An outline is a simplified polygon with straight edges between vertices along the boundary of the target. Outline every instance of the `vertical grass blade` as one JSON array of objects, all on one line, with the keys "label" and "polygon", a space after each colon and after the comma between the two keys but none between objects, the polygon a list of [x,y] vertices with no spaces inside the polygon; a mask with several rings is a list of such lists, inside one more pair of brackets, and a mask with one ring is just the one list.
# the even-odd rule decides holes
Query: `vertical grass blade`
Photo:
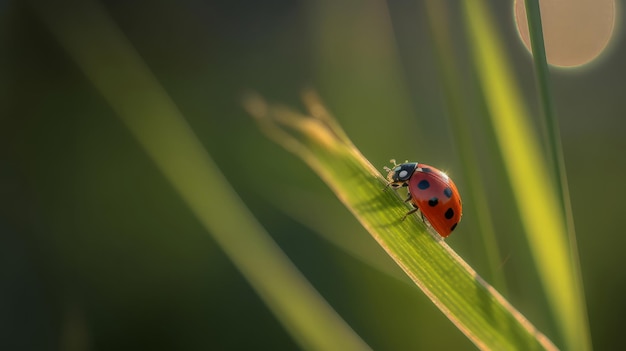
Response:
[{"label": "vertical grass blade", "polygon": [[92,1],[65,1],[61,3],[32,2],[40,16],[94,86],[127,126],[132,134],[163,173],[201,223],[213,237],[285,328],[303,349],[316,350],[365,350],[370,349],[335,312],[302,275],[250,213],[213,162],[173,102],[151,73],[131,44],[97,3]]},{"label": "vertical grass blade", "polygon": [[471,141],[470,127],[465,111],[467,105],[463,98],[461,76],[454,58],[457,57],[452,47],[449,29],[449,19],[446,7],[446,3],[438,0],[427,0],[425,4],[430,27],[435,49],[436,62],[444,92],[450,127],[462,165],[464,175],[468,183],[466,199],[469,199],[468,207],[473,209],[482,239],[490,270],[490,276],[494,285],[499,291],[504,292],[506,285],[504,276],[500,267],[502,260],[498,247],[493,223],[485,195],[486,190],[479,172],[477,155]]},{"label": "vertical grass blade", "polygon": [[564,221],[565,221],[569,240],[573,268],[576,280],[577,287],[580,292],[580,299],[581,321],[578,326],[579,329],[576,334],[578,338],[577,343],[580,350],[591,350],[592,346],[588,323],[581,272],[580,271],[576,236],[569,192],[565,162],[562,148],[560,132],[553,101],[550,84],[548,64],[544,42],[539,2],[535,0],[525,0],[526,11],[537,85],[540,100],[543,113],[542,117],[548,153],[551,157],[550,161],[552,168]]},{"label": "vertical grass blade", "polygon": [[545,176],[546,172],[540,170],[550,169],[544,157],[536,136],[530,125],[528,115],[515,82],[495,27],[484,2],[479,0],[465,0],[464,4],[466,21],[476,67],[494,128],[530,247],[555,320],[568,350],[588,350],[588,337],[581,287],[569,248],[566,226],[561,210],[559,197],[551,178]]},{"label": "vertical grass blade", "polygon": [[[246,101],[247,110],[255,117],[268,136],[301,158],[320,176],[388,254],[445,315],[479,348],[485,350],[556,350],[555,346],[516,310],[492,287],[488,284],[449,247],[438,234],[431,232],[417,216],[408,217],[405,221],[399,220],[409,208],[392,189],[386,187],[386,182],[377,170],[363,156],[313,94],[306,94],[305,100],[310,116],[300,114],[280,106],[269,105],[258,96],[251,96]],[[414,328],[424,328],[423,324]]]}]

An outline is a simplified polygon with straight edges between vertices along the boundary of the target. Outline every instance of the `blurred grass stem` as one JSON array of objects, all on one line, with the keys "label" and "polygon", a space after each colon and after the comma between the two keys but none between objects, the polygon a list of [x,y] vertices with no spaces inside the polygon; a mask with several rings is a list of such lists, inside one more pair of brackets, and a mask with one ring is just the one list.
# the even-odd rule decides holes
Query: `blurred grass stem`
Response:
[{"label": "blurred grass stem", "polygon": [[567,226],[562,215],[560,198],[551,177],[545,177],[544,173],[536,170],[549,169],[536,136],[531,128],[529,115],[522,100],[522,95],[517,86],[493,21],[484,1],[478,0],[465,0],[464,4],[467,27],[475,64],[503,159],[510,181],[537,270],[541,279],[554,320],[567,349],[576,350],[587,350],[588,340],[588,331],[577,264],[573,262],[567,236]]},{"label": "blurred grass stem", "polygon": [[577,279],[577,283],[581,298],[580,305],[582,322],[578,334],[581,339],[578,347],[582,350],[591,350],[592,347],[585,302],[584,288],[583,288],[576,237],[564,156],[562,146],[559,126],[553,102],[549,74],[549,69],[545,47],[540,9],[538,0],[524,0],[526,11],[538,92],[541,105],[543,112],[542,117],[544,133],[552,167],[554,179],[558,193],[564,220],[566,224],[570,248],[571,260]]},{"label": "blurred grass stem", "polygon": [[427,0],[425,5],[434,43],[437,66],[441,79],[450,127],[465,177],[468,181],[467,194],[464,198],[470,200],[465,204],[475,213],[479,231],[482,236],[482,240],[494,286],[503,293],[506,291],[506,282],[501,267],[502,259],[498,246],[490,210],[486,198],[486,189],[479,173],[478,158],[471,140],[472,138],[466,110],[467,110],[461,90],[462,83],[460,78],[460,74],[454,61],[455,54],[451,41],[449,30],[449,16],[446,3],[438,0]]},{"label": "blurred grass stem", "polygon": [[91,1],[70,1],[60,4],[34,0],[33,5],[52,32],[144,149],[204,226],[301,348],[309,350],[365,350],[370,349],[337,314],[302,275],[251,214],[214,163],[180,112],[121,31],[98,3]]}]

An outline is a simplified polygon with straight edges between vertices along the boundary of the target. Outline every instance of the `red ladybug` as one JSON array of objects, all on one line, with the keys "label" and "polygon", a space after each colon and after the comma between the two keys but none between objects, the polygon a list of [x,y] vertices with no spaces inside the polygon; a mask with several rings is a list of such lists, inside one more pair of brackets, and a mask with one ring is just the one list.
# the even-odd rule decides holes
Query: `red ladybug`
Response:
[{"label": "red ladybug", "polygon": [[414,209],[408,212],[402,219],[403,220],[409,215],[420,210],[422,214],[422,219],[426,219],[435,230],[444,238],[450,235],[461,219],[462,213],[462,205],[460,196],[454,182],[443,172],[429,165],[418,163],[405,163],[397,165],[393,159],[394,169],[384,168],[389,172],[387,176],[388,185],[396,189],[400,187],[408,187],[408,197],[405,202],[411,201]]}]

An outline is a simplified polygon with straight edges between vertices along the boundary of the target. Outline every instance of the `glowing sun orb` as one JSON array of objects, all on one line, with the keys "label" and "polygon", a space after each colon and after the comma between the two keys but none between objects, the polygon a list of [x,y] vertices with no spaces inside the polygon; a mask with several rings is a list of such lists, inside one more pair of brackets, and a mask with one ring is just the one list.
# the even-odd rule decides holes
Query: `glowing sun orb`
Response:
[{"label": "glowing sun orb", "polygon": [[[565,67],[577,67],[590,63],[599,57],[606,50],[615,30],[616,20],[616,5],[615,0],[539,0],[546,53],[548,63],[554,66]],[[527,21],[524,0],[514,0],[514,13],[518,32],[526,48],[530,51],[530,41]]]}]

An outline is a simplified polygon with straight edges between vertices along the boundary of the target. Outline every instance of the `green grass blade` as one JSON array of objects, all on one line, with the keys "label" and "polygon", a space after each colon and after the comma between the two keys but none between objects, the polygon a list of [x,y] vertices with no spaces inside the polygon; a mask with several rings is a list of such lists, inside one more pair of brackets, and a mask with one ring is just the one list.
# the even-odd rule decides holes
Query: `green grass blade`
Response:
[{"label": "green grass blade", "polygon": [[562,215],[559,197],[550,177],[545,178],[545,173],[536,170],[549,169],[536,136],[529,123],[529,116],[522,101],[522,96],[514,82],[513,75],[497,35],[497,31],[483,1],[475,0],[468,0],[464,2],[467,26],[479,78],[514,194],[534,260],[557,325],[568,349],[587,349],[589,343],[581,285],[575,264],[570,251],[567,238],[567,227]]},{"label": "green grass blade", "polygon": [[473,143],[468,119],[465,112],[467,104],[463,95],[461,77],[455,58],[457,56],[452,45],[449,30],[449,16],[446,3],[438,0],[430,0],[425,2],[428,20],[433,40],[438,71],[440,76],[447,108],[450,127],[466,180],[468,184],[464,202],[466,208],[471,208],[475,214],[478,229],[481,235],[490,270],[490,277],[493,284],[498,290],[506,295],[506,282],[501,267],[502,258],[500,254],[487,200],[485,196],[486,189],[477,166],[478,158]]},{"label": "green grass blade", "polygon": [[267,135],[300,157],[322,178],[338,197],[390,256],[445,315],[478,347],[485,350],[556,350],[555,346],[504,299],[494,288],[489,285],[448,246],[440,236],[429,231],[423,222],[416,216],[410,216],[404,221],[399,220],[409,209],[392,189],[386,187],[386,182],[374,166],[369,163],[325,110],[313,94],[308,94],[304,97],[311,117],[302,115],[283,107],[267,105],[259,96],[252,96],[246,99],[247,110],[255,117]]},{"label": "green grass blade", "polygon": [[577,287],[580,292],[580,320],[576,331],[572,330],[568,332],[577,338],[569,341],[580,350],[591,350],[592,346],[586,310],[582,280],[579,264],[577,244],[565,164],[562,147],[560,133],[551,91],[547,58],[544,42],[539,2],[535,0],[525,0],[526,11],[532,52],[539,96],[543,112],[543,117],[546,142],[551,159],[555,181],[568,234],[573,268],[575,275]]},{"label": "green grass blade", "polygon": [[199,220],[303,350],[365,350],[370,349],[335,312],[302,275],[250,213],[208,155],[174,103],[157,81],[130,43],[97,3],[88,1],[67,1],[62,4],[41,2],[34,4],[40,16],[94,86],[111,106]]}]

